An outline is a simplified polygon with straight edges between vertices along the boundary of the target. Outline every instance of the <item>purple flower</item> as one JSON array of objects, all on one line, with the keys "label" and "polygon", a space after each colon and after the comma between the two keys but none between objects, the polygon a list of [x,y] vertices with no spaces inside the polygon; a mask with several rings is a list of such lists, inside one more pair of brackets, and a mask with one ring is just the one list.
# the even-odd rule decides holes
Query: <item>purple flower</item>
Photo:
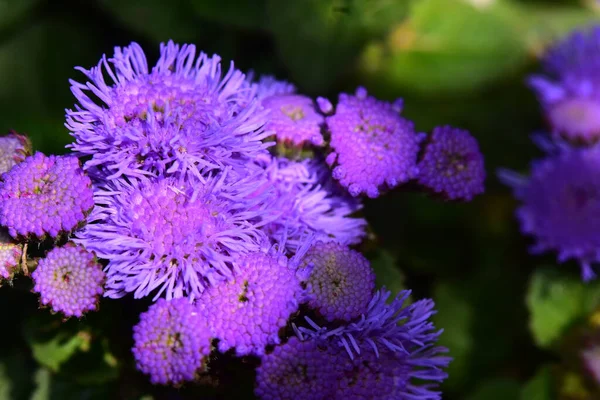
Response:
[{"label": "purple flower", "polygon": [[265,197],[249,198],[256,183],[251,176],[247,181],[239,180],[225,185],[226,173],[217,178],[212,178],[205,183],[185,181],[181,182],[172,178],[135,181],[113,180],[97,188],[95,195],[96,207],[89,218],[90,223],[78,235],[77,241],[108,261],[106,269],[108,275],[106,296],[117,298],[133,291],[136,299],[146,296],[156,290],[155,299],[164,294],[169,299],[176,297],[198,297],[206,287],[232,275],[231,262],[245,253],[258,250],[258,245],[265,237],[255,224],[260,220]]},{"label": "purple flower", "polygon": [[56,237],[62,234],[69,234],[79,227],[85,220],[86,215],[94,206],[93,197],[90,179],[84,174],[76,157],[70,156],[46,156],[39,152],[29,157],[6,173],[0,183],[0,225],[7,227],[11,236],[15,237],[22,236],[34,236],[42,240],[47,234],[51,237]]},{"label": "purple flower", "polygon": [[364,314],[352,322],[333,328],[321,327],[309,318],[305,317],[311,328],[299,327],[295,329],[301,340],[314,340],[333,344],[346,351],[351,360],[371,360],[373,356],[364,354],[369,351],[377,358],[383,358],[382,362],[387,363],[392,356],[405,373],[400,379],[404,382],[399,388],[401,395],[410,398],[431,400],[440,398],[440,394],[433,390],[436,384],[420,385],[412,382],[412,378],[424,381],[440,382],[448,376],[443,370],[452,359],[439,355],[448,351],[444,348],[434,346],[442,331],[437,331],[429,319],[435,313],[433,301],[428,299],[419,301],[407,306],[404,305],[411,291],[401,291],[390,304],[386,302],[391,293],[384,289],[375,294]]},{"label": "purple flower", "polygon": [[339,372],[333,355],[315,341],[301,341],[292,336],[287,343],[276,347],[272,352],[261,357],[262,363],[257,369],[255,393],[261,400],[293,400],[297,399],[310,400],[323,400],[333,398],[335,388],[334,384],[339,377]]},{"label": "purple flower", "polygon": [[596,26],[591,29],[575,32],[553,46],[546,54],[543,62],[546,75],[534,75],[528,80],[529,84],[535,92],[545,111],[546,117],[555,136],[560,135],[572,141],[589,143],[597,141],[600,136],[600,99],[598,95],[600,87],[600,53],[597,49],[600,45],[600,26]]},{"label": "purple flower", "polygon": [[161,45],[159,61],[150,71],[143,51],[136,42],[125,48],[115,48],[114,57],[108,60],[104,57],[97,67],[88,70],[80,69],[90,81],[84,84],[71,81],[72,90],[79,104],[67,112],[67,126],[76,140],[70,147],[81,155],[93,156],[84,167],[100,166],[107,169],[113,178],[123,175],[134,176],[149,174],[192,174],[197,176],[228,165],[241,169],[246,165],[248,160],[263,152],[268,145],[261,142],[269,135],[262,128],[267,121],[267,112],[262,110],[256,97],[256,88],[246,80],[245,75],[232,67],[223,77],[219,57],[200,53],[196,58],[196,48],[192,45],[179,46],[170,42]]},{"label": "purple flower", "polygon": [[418,165],[419,170],[418,181],[421,185],[434,191],[451,200],[470,200],[476,195],[483,193],[485,176],[484,161],[476,139],[470,135],[468,131],[447,126],[435,128],[429,138],[425,148],[423,156]]},{"label": "purple flower", "polygon": [[0,136],[0,177],[18,163],[23,161],[27,156],[31,154],[31,144],[28,138],[15,132],[10,132],[8,135]]},{"label": "purple flower", "polygon": [[270,110],[270,119],[265,128],[274,132],[278,142],[283,143],[290,143],[294,146],[300,147],[306,144],[311,144],[317,146],[323,145],[324,141],[321,132],[321,127],[324,122],[325,118],[316,110],[314,102],[311,98],[305,96],[294,94],[287,94],[268,97],[262,100],[262,104],[266,109]]},{"label": "purple flower", "polygon": [[416,165],[419,148],[419,136],[415,134],[413,123],[399,116],[401,109],[399,101],[393,104],[381,101],[367,95],[365,88],[358,88],[355,95],[340,94],[335,114],[326,118],[326,123],[331,135],[331,145],[332,151],[327,158],[328,164],[333,167],[333,176],[354,196],[365,193],[372,198],[379,196],[380,189],[387,187],[392,188],[415,177],[418,172]]},{"label": "purple flower", "polygon": [[[273,76],[263,75],[259,79],[256,83],[252,83],[256,90],[256,95],[259,100],[262,100],[266,98],[271,96],[292,94],[296,93],[296,89],[294,85],[288,82],[276,80]],[[251,75],[249,81],[252,82],[252,77]]]},{"label": "purple flower", "polygon": [[33,290],[40,295],[41,304],[51,307],[54,312],[61,312],[68,317],[72,316],[81,317],[85,312],[97,309],[99,296],[103,293],[103,284],[105,280],[105,275],[100,264],[96,260],[93,254],[87,251],[82,247],[69,243],[63,247],[54,248],[40,261],[32,276],[35,285]]},{"label": "purple flower", "polygon": [[591,264],[600,261],[600,182],[598,178],[600,171],[600,151],[599,147],[574,149],[562,146],[559,150],[543,159],[533,163],[530,177],[527,178],[510,171],[501,171],[499,174],[502,181],[513,189],[515,197],[523,204],[515,211],[523,233],[531,235],[535,238],[535,245],[530,249],[534,253],[557,251],[559,263],[574,258],[581,264],[582,278],[587,281],[595,277]]},{"label": "purple flower", "polygon": [[18,269],[20,265],[23,252],[23,246],[15,242],[8,234],[5,230],[0,228],[0,280],[11,280],[14,274]]},{"label": "purple flower", "polygon": [[291,161],[285,158],[263,157],[259,162],[265,169],[268,180],[275,190],[274,203],[270,205],[269,209],[273,217],[271,222],[265,225],[264,230],[273,241],[279,243],[285,242],[289,251],[294,252],[302,242],[307,235],[313,235],[316,239],[324,241],[337,241],[343,244],[358,244],[365,235],[366,220],[352,216],[362,208],[362,204],[357,200],[340,191],[332,180],[327,166],[318,160]]},{"label": "purple flower", "polygon": [[148,311],[141,314],[139,323],[133,329],[134,347],[132,349],[138,370],[149,375],[153,384],[177,384],[195,379],[196,373],[202,372],[205,368],[206,360],[211,351],[211,340],[206,321],[202,319],[188,299],[180,298],[169,301],[161,299],[151,306]]},{"label": "purple flower", "polygon": [[219,339],[219,350],[225,352],[234,348],[237,355],[263,354],[266,346],[279,343],[279,331],[286,325],[290,315],[296,311],[304,296],[296,270],[284,256],[262,253],[251,253],[236,262],[237,271],[233,277],[206,290],[197,301],[197,306],[201,314],[208,320],[214,337]]},{"label": "purple flower", "polygon": [[304,264],[313,264],[313,269],[308,282],[308,290],[310,298],[309,305],[316,310],[328,321],[341,320],[348,321],[357,317],[366,312],[373,295],[375,287],[375,275],[367,259],[358,252],[338,243],[332,242],[318,242],[309,249],[303,260]]}]

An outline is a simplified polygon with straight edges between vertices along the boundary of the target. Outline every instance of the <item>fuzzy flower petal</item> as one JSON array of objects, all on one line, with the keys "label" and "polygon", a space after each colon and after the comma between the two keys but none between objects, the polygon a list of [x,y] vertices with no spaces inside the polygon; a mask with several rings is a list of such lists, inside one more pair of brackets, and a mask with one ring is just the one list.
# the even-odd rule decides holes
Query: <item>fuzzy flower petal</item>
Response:
[{"label": "fuzzy flower petal", "polygon": [[81,155],[93,156],[84,167],[101,166],[112,172],[111,178],[122,176],[137,176],[147,174],[192,174],[198,176],[204,173],[230,165],[240,168],[250,159],[263,152],[268,145],[261,142],[268,136],[262,128],[267,121],[267,112],[261,109],[253,87],[243,73],[231,67],[223,77],[220,56],[209,57],[201,52],[197,57],[194,45],[179,46],[170,42],[161,45],[159,61],[150,71],[143,50],[135,43],[125,48],[116,48],[113,58],[108,60],[104,57],[97,67],[88,70],[80,69],[90,81],[82,84],[71,80],[71,89],[80,104],[67,112],[67,126],[76,140],[70,147]]},{"label": "fuzzy flower petal", "polygon": [[23,161],[27,156],[31,154],[31,144],[28,138],[15,132],[12,132],[5,136],[0,136],[0,177],[18,163]]},{"label": "fuzzy flower petal", "polygon": [[94,206],[91,180],[84,174],[76,157],[70,156],[47,156],[38,152],[16,166],[3,176],[4,180],[0,182],[0,225],[7,227],[11,236],[16,237],[21,236],[25,237],[34,236],[42,240],[46,235],[53,237],[72,232],[84,222],[86,215]]},{"label": "fuzzy flower petal", "polygon": [[580,262],[582,270],[582,279],[587,280],[594,278],[595,274],[590,264],[600,262],[600,147],[571,149],[565,147],[557,152],[532,164],[531,176],[527,178],[509,171],[500,171],[500,177],[503,182],[513,188],[515,197],[522,202],[516,213],[521,225],[523,233],[531,235],[537,240],[531,251],[535,253],[554,251],[558,253],[558,260],[562,262],[568,259],[574,259]]},{"label": "fuzzy flower petal", "polygon": [[476,139],[465,130],[445,126],[435,128],[432,133],[425,147],[424,154],[418,165],[419,170],[418,181],[421,185],[434,191],[451,200],[471,200],[474,196],[483,193],[485,176],[484,161]]},{"label": "fuzzy flower petal", "polygon": [[260,220],[262,197],[247,200],[249,186],[242,181],[224,185],[225,175],[204,184],[177,181],[171,178],[128,182],[114,179],[98,189],[95,194],[96,207],[89,218],[90,222],[78,235],[77,241],[108,261],[106,269],[108,276],[106,296],[115,298],[133,292],[136,299],[155,293],[155,299],[164,294],[168,299],[186,296],[193,298],[199,296],[206,287],[232,275],[231,262],[238,256],[256,249],[265,236],[253,222]]},{"label": "fuzzy flower petal", "polygon": [[309,249],[302,263],[313,265],[313,270],[308,281],[310,298],[309,305],[316,310],[328,321],[340,320],[349,321],[365,313],[375,290],[375,275],[367,259],[358,252],[338,243],[332,242],[318,242]]},{"label": "fuzzy flower petal", "polygon": [[207,318],[214,337],[219,339],[219,350],[225,352],[233,348],[237,355],[263,354],[266,346],[279,343],[279,332],[286,324],[291,314],[297,310],[303,294],[295,269],[290,267],[285,258],[263,253],[251,253],[236,263],[239,270],[232,279],[209,288],[198,300],[197,306],[201,314]]},{"label": "fuzzy flower petal", "polygon": [[205,320],[200,317],[195,308],[187,299],[181,298],[168,301],[162,299],[150,306],[149,310],[140,315],[140,320],[133,330],[134,345],[133,352],[137,367],[142,372],[149,375],[153,384],[177,384],[195,379],[196,374],[204,370],[207,358],[211,350],[210,334]]},{"label": "fuzzy flower petal", "polygon": [[[256,91],[256,95],[259,100],[262,100],[268,97],[278,95],[287,95],[296,93],[296,88],[293,84],[286,81],[282,81],[278,80],[274,77],[269,75],[262,75],[256,83],[253,83]],[[251,75],[249,81],[253,81]]]},{"label": "fuzzy flower petal", "polygon": [[23,246],[15,242],[4,229],[0,229],[0,280],[11,280],[15,272],[19,267],[23,251]]},{"label": "fuzzy flower petal", "polygon": [[85,312],[96,310],[99,297],[103,292],[105,277],[102,267],[96,260],[93,254],[81,247],[70,243],[63,247],[55,248],[48,253],[45,258],[41,259],[32,276],[34,283],[34,292],[39,293],[41,304],[50,306],[54,312],[60,312],[67,316],[81,317]]},{"label": "fuzzy flower petal", "polygon": [[371,198],[378,197],[381,189],[386,187],[392,188],[415,177],[418,172],[416,165],[419,148],[419,136],[415,134],[414,124],[399,115],[401,108],[398,102],[394,104],[381,101],[367,94],[365,88],[359,88],[354,96],[341,93],[334,115],[326,118],[326,123],[331,135],[331,144],[332,152],[326,159],[333,168],[333,176],[354,196],[364,193]]},{"label": "fuzzy flower petal", "polygon": [[301,146],[305,144],[311,144],[317,146],[321,146],[324,142],[321,132],[321,126],[324,122],[324,116],[317,112],[314,101],[310,98],[302,95],[289,94],[272,96],[262,100],[262,104],[266,109],[270,110],[270,120],[265,128],[274,132],[278,142],[283,143],[290,143],[294,146]]}]

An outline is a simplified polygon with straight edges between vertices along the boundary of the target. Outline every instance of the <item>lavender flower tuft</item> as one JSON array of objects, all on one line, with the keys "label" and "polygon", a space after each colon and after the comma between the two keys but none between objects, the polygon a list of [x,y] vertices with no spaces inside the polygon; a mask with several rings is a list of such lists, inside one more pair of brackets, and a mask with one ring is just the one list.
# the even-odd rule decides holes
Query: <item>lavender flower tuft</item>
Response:
[{"label": "lavender flower tuft", "polygon": [[11,280],[15,272],[19,268],[23,251],[23,246],[15,242],[4,229],[0,229],[0,281],[5,280]]},{"label": "lavender flower tuft", "polygon": [[133,329],[134,347],[133,352],[137,367],[142,372],[149,375],[153,384],[177,384],[195,379],[196,374],[204,370],[206,359],[211,351],[211,340],[206,321],[202,319],[188,299],[180,298],[169,301],[161,299],[150,307],[148,311],[141,314],[139,323]]},{"label": "lavender flower tuft", "polygon": [[237,263],[239,271],[229,280],[208,289],[198,300],[197,307],[208,321],[215,338],[219,339],[219,350],[225,352],[233,348],[237,355],[263,354],[266,346],[279,343],[279,332],[286,324],[291,314],[297,311],[303,293],[295,269],[288,265],[286,257],[261,253],[253,253],[246,256]]},{"label": "lavender flower tuft", "polygon": [[311,247],[304,258],[302,263],[314,265],[308,283],[308,289],[310,298],[309,305],[316,310],[328,321],[340,320],[349,321],[365,313],[372,297],[375,287],[375,275],[367,259],[358,252],[350,249],[343,245],[333,242],[318,242]]},{"label": "lavender flower tuft", "polygon": [[485,176],[484,161],[476,139],[470,135],[468,131],[447,126],[434,128],[425,147],[424,154],[418,165],[419,170],[418,181],[423,186],[432,190],[450,200],[471,200],[474,196],[483,193]]},{"label": "lavender flower tuft", "polygon": [[67,234],[72,232],[81,225],[94,205],[90,179],[84,174],[76,157],[70,156],[47,156],[38,152],[13,168],[3,176],[4,180],[0,182],[0,225],[7,227],[11,236],[16,237],[21,236],[25,237],[34,236],[41,240],[47,235],[51,237],[56,237],[63,233]]},{"label": "lavender flower tuft", "polygon": [[0,178],[5,173],[9,171],[13,166],[22,161],[31,154],[31,144],[28,138],[15,132],[12,132],[7,135],[0,137]]},{"label": "lavender flower tuft", "polygon": [[333,176],[354,196],[364,193],[371,198],[378,197],[381,189],[386,187],[392,188],[415,177],[419,171],[416,167],[419,137],[415,133],[413,123],[399,116],[401,109],[399,101],[393,104],[381,101],[367,94],[365,88],[358,88],[355,95],[340,94],[335,114],[326,118],[326,124],[331,134],[331,144],[332,151],[327,158],[328,164],[333,167]]},{"label": "lavender flower tuft", "polygon": [[69,317],[73,316],[80,317],[86,312],[96,310],[99,297],[103,292],[105,277],[102,267],[96,260],[93,254],[81,247],[70,243],[63,247],[55,248],[48,253],[45,258],[41,259],[36,269],[32,274],[34,285],[34,292],[39,293],[41,304],[51,307],[54,312],[60,312]]}]

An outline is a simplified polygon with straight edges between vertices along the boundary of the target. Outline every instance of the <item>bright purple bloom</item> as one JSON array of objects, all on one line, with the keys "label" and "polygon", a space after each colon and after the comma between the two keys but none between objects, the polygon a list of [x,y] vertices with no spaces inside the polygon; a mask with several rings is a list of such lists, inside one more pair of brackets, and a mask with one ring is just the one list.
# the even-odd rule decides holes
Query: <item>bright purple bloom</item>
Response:
[{"label": "bright purple bloom", "polygon": [[294,146],[302,146],[305,144],[311,144],[317,146],[323,145],[324,141],[321,132],[321,127],[325,120],[324,116],[317,111],[314,102],[311,98],[305,96],[294,94],[289,94],[285,95],[275,95],[262,100],[262,104],[266,109],[270,110],[270,119],[265,129],[273,131],[278,142],[283,143],[289,143]]},{"label": "bright purple bloom", "polygon": [[273,76],[263,75],[259,79],[256,83],[253,83],[253,85],[256,89],[256,95],[259,100],[262,100],[266,98],[271,96],[292,94],[296,93],[296,87],[292,84],[288,82],[275,79]]},{"label": "bright purple bloom", "polygon": [[174,297],[198,297],[206,287],[232,275],[231,262],[245,253],[258,250],[258,245],[265,237],[256,224],[262,218],[264,197],[248,199],[256,184],[252,177],[245,181],[236,181],[231,184],[224,184],[226,176],[222,175],[203,184],[199,182],[183,182],[170,178],[127,182],[123,180],[113,180],[97,188],[95,195],[96,207],[89,218],[90,223],[78,235],[77,241],[96,253],[101,258],[108,260],[106,295],[115,299],[133,291],[136,299],[147,296],[156,290],[155,299],[164,294],[168,300]]},{"label": "bright purple bloom", "polygon": [[41,260],[32,275],[34,283],[34,292],[39,293],[41,304],[51,307],[54,312],[60,312],[69,317],[73,316],[80,317],[87,311],[92,311],[97,309],[99,297],[103,292],[105,277],[102,267],[96,260],[93,254],[81,247],[70,243],[62,247],[54,248]]},{"label": "bright purple bloom", "polygon": [[11,280],[14,274],[20,265],[23,252],[23,246],[15,242],[4,229],[0,229],[0,280]]},{"label": "bright purple bloom", "polygon": [[192,45],[179,46],[171,42],[161,45],[159,60],[150,71],[143,50],[136,42],[125,48],[115,48],[114,57],[108,60],[104,57],[97,67],[87,70],[79,68],[90,81],[84,84],[71,81],[71,88],[79,104],[67,112],[67,126],[76,140],[70,147],[81,155],[93,156],[84,167],[98,166],[106,168],[111,174],[111,178],[128,175],[191,173],[196,176],[229,165],[241,168],[253,157],[263,152],[268,145],[261,142],[269,135],[261,128],[267,121],[267,112],[260,109],[255,87],[247,81],[245,75],[232,67],[223,77],[219,57],[200,53],[196,58],[196,48]]},{"label": "bright purple bloom", "polygon": [[185,381],[194,380],[196,374],[203,371],[206,365],[206,360],[211,351],[211,338],[206,322],[196,311],[195,307],[186,298],[178,298],[170,301],[160,299],[145,312],[140,315],[140,320],[133,330],[134,346],[132,350],[136,361],[137,368],[144,373],[150,375],[152,384],[179,384]]},{"label": "bright purple bloom", "polygon": [[263,157],[258,163],[265,168],[268,180],[275,190],[274,198],[277,200],[268,208],[274,217],[270,223],[265,225],[264,230],[273,241],[279,243],[285,242],[288,250],[294,252],[302,242],[307,235],[313,235],[316,239],[324,241],[337,241],[343,244],[358,244],[365,235],[366,220],[352,216],[362,208],[360,201],[339,190],[332,179],[327,166],[318,160],[291,161],[285,158]]},{"label": "bright purple bloom", "polygon": [[7,135],[0,137],[0,177],[18,163],[23,161],[31,152],[31,144],[28,138],[15,132],[12,132]]},{"label": "bright purple bloom", "polygon": [[447,126],[435,128],[426,143],[424,153],[418,165],[419,170],[418,181],[423,186],[432,190],[450,200],[471,200],[474,196],[483,193],[485,176],[484,160],[479,148],[477,141],[468,131]]},{"label": "bright purple bloom", "polygon": [[380,189],[387,187],[392,188],[415,177],[418,172],[416,165],[419,148],[419,136],[415,134],[414,124],[400,116],[401,104],[398,100],[395,104],[378,100],[368,94],[364,88],[358,88],[355,95],[340,94],[334,115],[326,118],[326,123],[331,135],[331,147],[333,151],[327,158],[327,163],[333,167],[333,176],[354,196],[364,193],[371,198],[379,196]]},{"label": "bright purple bloom", "polygon": [[335,357],[315,341],[301,341],[292,336],[287,343],[276,347],[272,352],[263,356],[261,364],[257,369],[255,393],[259,399],[266,400],[323,400],[333,398],[336,380],[339,379],[339,371],[335,362]]},{"label": "bright purple bloom", "polygon": [[582,278],[587,281],[595,277],[591,264],[600,262],[600,180],[600,147],[572,149],[564,147],[553,154],[532,164],[531,176],[527,178],[510,171],[500,171],[500,177],[505,184],[512,187],[515,196],[523,204],[516,210],[516,215],[520,222],[522,232],[533,236],[537,242],[530,250],[535,254],[547,251],[557,251],[559,263],[573,258],[581,264]]},{"label": "bright purple bloom", "polygon": [[340,320],[349,321],[366,312],[375,290],[375,275],[368,260],[360,253],[336,242],[318,242],[311,247],[303,259],[304,265],[313,264],[313,269],[308,282],[308,291],[310,298],[309,305],[316,310],[328,321]]},{"label": "bright purple bloom", "polygon": [[63,234],[69,234],[79,227],[85,220],[86,215],[94,206],[91,182],[80,167],[79,160],[72,156],[46,156],[39,152],[18,164],[3,176],[4,180],[0,182],[0,224],[8,228],[10,235],[14,237],[23,236],[34,236],[41,239],[48,235],[53,238]]},{"label": "bright purple bloom", "polygon": [[296,268],[289,264],[286,257],[258,252],[250,254],[236,262],[237,270],[233,277],[206,290],[198,300],[197,307],[209,322],[214,338],[219,339],[219,351],[224,352],[234,348],[237,355],[263,354],[266,346],[280,343],[279,332],[285,326],[292,313],[296,312],[304,295]]},{"label": "bright purple bloom", "polygon": [[[446,348],[434,346],[442,331],[437,331],[429,319],[435,313],[433,300],[421,300],[407,306],[404,304],[410,295],[410,291],[401,291],[390,304],[386,302],[391,292],[382,289],[375,294],[364,314],[353,322],[333,328],[321,327],[309,318],[305,317],[311,328],[300,327],[295,329],[301,340],[316,340],[331,343],[345,350],[351,360],[372,359],[370,355],[365,356],[364,352],[371,352],[378,358],[384,358],[384,362],[388,362],[390,356],[396,357],[398,363],[403,365],[404,376],[400,377],[404,382],[401,386],[403,397],[432,400],[440,398],[440,394],[434,390],[435,384],[448,377],[444,370],[452,359],[439,355],[448,351]],[[412,382],[413,379],[435,382],[421,386]]]},{"label": "bright purple bloom", "polygon": [[600,25],[588,30],[576,31],[552,47],[545,56],[543,62],[546,75],[533,75],[529,80],[529,84],[535,92],[545,111],[547,119],[554,135],[561,135],[570,140],[578,142],[582,141],[588,143],[596,142],[600,137],[600,61]]}]

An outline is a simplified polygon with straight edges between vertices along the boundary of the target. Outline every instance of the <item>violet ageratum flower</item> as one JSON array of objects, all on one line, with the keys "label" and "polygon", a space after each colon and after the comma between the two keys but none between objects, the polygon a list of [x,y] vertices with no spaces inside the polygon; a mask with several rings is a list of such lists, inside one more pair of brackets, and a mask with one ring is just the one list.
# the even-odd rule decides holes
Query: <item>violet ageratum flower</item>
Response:
[{"label": "violet ageratum flower", "polygon": [[339,371],[332,355],[315,341],[301,341],[293,336],[284,344],[275,347],[273,351],[261,357],[261,364],[257,369],[255,393],[260,400],[293,400],[297,399],[314,400],[323,400],[333,398],[335,383],[339,376]]},{"label": "violet ageratum flower", "polygon": [[31,152],[31,144],[28,138],[15,132],[12,132],[7,135],[0,137],[0,177],[18,163],[23,161]]},{"label": "violet ageratum flower", "polygon": [[86,312],[96,310],[99,298],[103,291],[103,286],[105,279],[105,275],[100,264],[96,261],[95,256],[82,247],[70,243],[62,247],[53,248],[39,263],[32,275],[34,286],[33,291],[39,294],[41,304],[51,307],[54,312],[60,312],[69,317],[73,316],[80,317]]},{"label": "violet ageratum flower", "polygon": [[484,160],[479,148],[477,141],[468,131],[448,126],[434,128],[425,146],[424,153],[418,164],[419,172],[417,179],[420,184],[451,200],[471,200],[474,196],[483,193],[485,176]]},{"label": "violet ageratum flower", "polygon": [[160,299],[145,312],[140,315],[140,321],[133,328],[134,347],[132,348],[137,367],[142,372],[149,375],[153,384],[177,384],[195,379],[196,374],[204,370],[207,358],[211,351],[211,339],[209,330],[205,320],[196,312],[196,308],[186,298],[180,298],[169,301]]},{"label": "violet ageratum flower", "polygon": [[91,182],[80,167],[79,160],[72,156],[46,156],[39,152],[15,166],[3,176],[3,181],[0,181],[0,225],[7,227],[11,236],[16,237],[21,236],[25,237],[34,236],[42,240],[46,235],[53,237],[72,232],[84,222],[86,215],[94,206]]},{"label": "violet ageratum flower", "polygon": [[90,223],[78,235],[77,241],[108,261],[106,269],[108,277],[106,295],[115,299],[133,291],[135,298],[146,297],[156,290],[155,299],[164,294],[169,299],[176,297],[198,297],[207,286],[232,276],[231,262],[247,252],[256,251],[264,236],[255,223],[261,219],[264,196],[248,199],[255,183],[251,176],[248,181],[238,180],[231,184],[225,184],[225,174],[204,183],[186,181],[182,183],[172,178],[136,181],[114,180],[98,187],[95,194],[96,207],[89,218]]},{"label": "violet ageratum flower", "polygon": [[270,213],[275,216],[272,221],[264,226],[264,230],[273,241],[279,243],[284,242],[289,251],[295,252],[302,243],[304,238],[308,235],[313,235],[317,240],[328,241],[337,241],[343,244],[358,244],[365,235],[366,221],[362,218],[352,216],[362,208],[360,201],[339,190],[332,180],[327,166],[317,159],[298,161],[292,161],[287,159],[267,156],[261,157],[258,163],[265,168],[267,178],[275,191],[274,195],[275,201],[269,207]]},{"label": "violet ageratum flower", "polygon": [[548,251],[557,251],[559,263],[574,258],[581,266],[582,278],[587,281],[596,276],[592,268],[592,263],[600,262],[600,147],[573,149],[564,146],[555,153],[533,163],[530,177],[525,177],[510,171],[501,171],[499,174],[502,181],[513,189],[515,197],[523,204],[515,211],[523,233],[533,236],[536,242],[530,251],[537,253]]},{"label": "violet ageratum flower", "polygon": [[[286,81],[278,80],[272,76],[264,75],[259,78],[257,82],[251,84],[255,87],[256,95],[259,100],[262,100],[268,97],[278,95],[287,95],[296,93],[296,88],[293,84]],[[251,74],[249,74],[249,82],[253,81]]]},{"label": "violet ageratum flower", "polygon": [[287,94],[285,95],[276,95],[265,98],[261,103],[266,109],[270,111],[269,121],[265,128],[274,132],[277,142],[282,143],[289,143],[294,146],[300,147],[306,144],[311,144],[317,146],[323,145],[324,141],[321,131],[321,127],[325,120],[324,116],[317,111],[314,101],[309,97],[296,94]]},{"label": "violet ageratum flower", "polygon": [[15,242],[4,229],[0,229],[0,281],[5,280],[11,280],[14,274],[18,269],[20,265],[23,252],[23,245]]},{"label": "violet ageratum flower", "polygon": [[249,254],[236,262],[237,270],[233,277],[206,290],[197,301],[198,310],[208,321],[214,338],[219,339],[218,349],[223,352],[234,349],[237,355],[263,354],[266,346],[280,343],[279,332],[285,326],[292,313],[297,311],[299,304],[304,297],[297,271],[284,256],[258,252]]},{"label": "violet ageratum flower", "polygon": [[400,116],[401,106],[398,101],[394,104],[378,100],[368,94],[364,88],[358,88],[355,95],[340,94],[335,114],[326,118],[326,124],[331,136],[330,144],[332,151],[327,158],[327,163],[333,167],[333,176],[354,196],[364,193],[373,198],[378,196],[382,188],[392,188],[415,177],[418,172],[416,165],[420,139],[414,130],[414,124]]},{"label": "violet ageratum flower", "polygon": [[[196,48],[192,45],[179,46],[171,42],[161,45],[159,60],[150,71],[144,53],[139,44],[133,43],[127,48],[115,48],[114,57],[108,60],[104,57],[97,67],[88,70],[80,69],[90,81],[84,84],[71,81],[73,92],[79,104],[67,112],[67,126],[76,140],[70,147],[79,154],[93,156],[84,167],[102,166],[112,172],[110,177],[165,173],[191,173],[198,176],[207,171],[233,165],[240,168],[258,153],[264,152],[268,145],[261,142],[269,135],[261,129],[267,121],[266,112],[260,109],[254,87],[246,79],[244,74],[233,67],[222,77],[220,57],[200,53],[196,58]],[[105,74],[112,80],[107,83]],[[94,99],[101,100],[99,105]]]},{"label": "violet ageratum flower", "polygon": [[375,285],[375,275],[368,260],[360,253],[341,244],[333,242],[316,242],[308,251],[303,260],[303,264],[313,264],[313,269],[308,282],[309,306],[315,309],[328,321],[340,320],[349,321],[365,313],[374,293]]},{"label": "violet ageratum flower", "polygon": [[[408,398],[425,399],[439,399],[440,394],[434,390],[436,383],[445,379],[447,374],[444,370],[452,359],[440,355],[447,352],[446,348],[434,346],[442,331],[437,331],[429,319],[435,313],[433,300],[420,300],[405,307],[405,303],[410,295],[410,291],[401,291],[390,304],[386,302],[392,292],[380,289],[373,297],[365,313],[352,322],[332,328],[318,326],[311,318],[305,317],[311,328],[296,327],[296,332],[301,340],[315,340],[333,344],[345,350],[351,360],[358,359],[366,352],[371,352],[377,357],[386,352],[393,353],[398,362],[408,367],[403,378],[404,396]],[[434,382],[431,384],[421,385],[414,383],[413,379]]]},{"label": "violet ageratum flower", "polygon": [[591,143],[597,141],[600,136],[600,77],[599,71],[600,65],[600,25],[587,30],[576,31],[550,48],[544,58],[543,63],[545,75],[533,75],[528,81],[535,92],[545,111],[546,117],[555,136],[560,135],[572,141]]}]

